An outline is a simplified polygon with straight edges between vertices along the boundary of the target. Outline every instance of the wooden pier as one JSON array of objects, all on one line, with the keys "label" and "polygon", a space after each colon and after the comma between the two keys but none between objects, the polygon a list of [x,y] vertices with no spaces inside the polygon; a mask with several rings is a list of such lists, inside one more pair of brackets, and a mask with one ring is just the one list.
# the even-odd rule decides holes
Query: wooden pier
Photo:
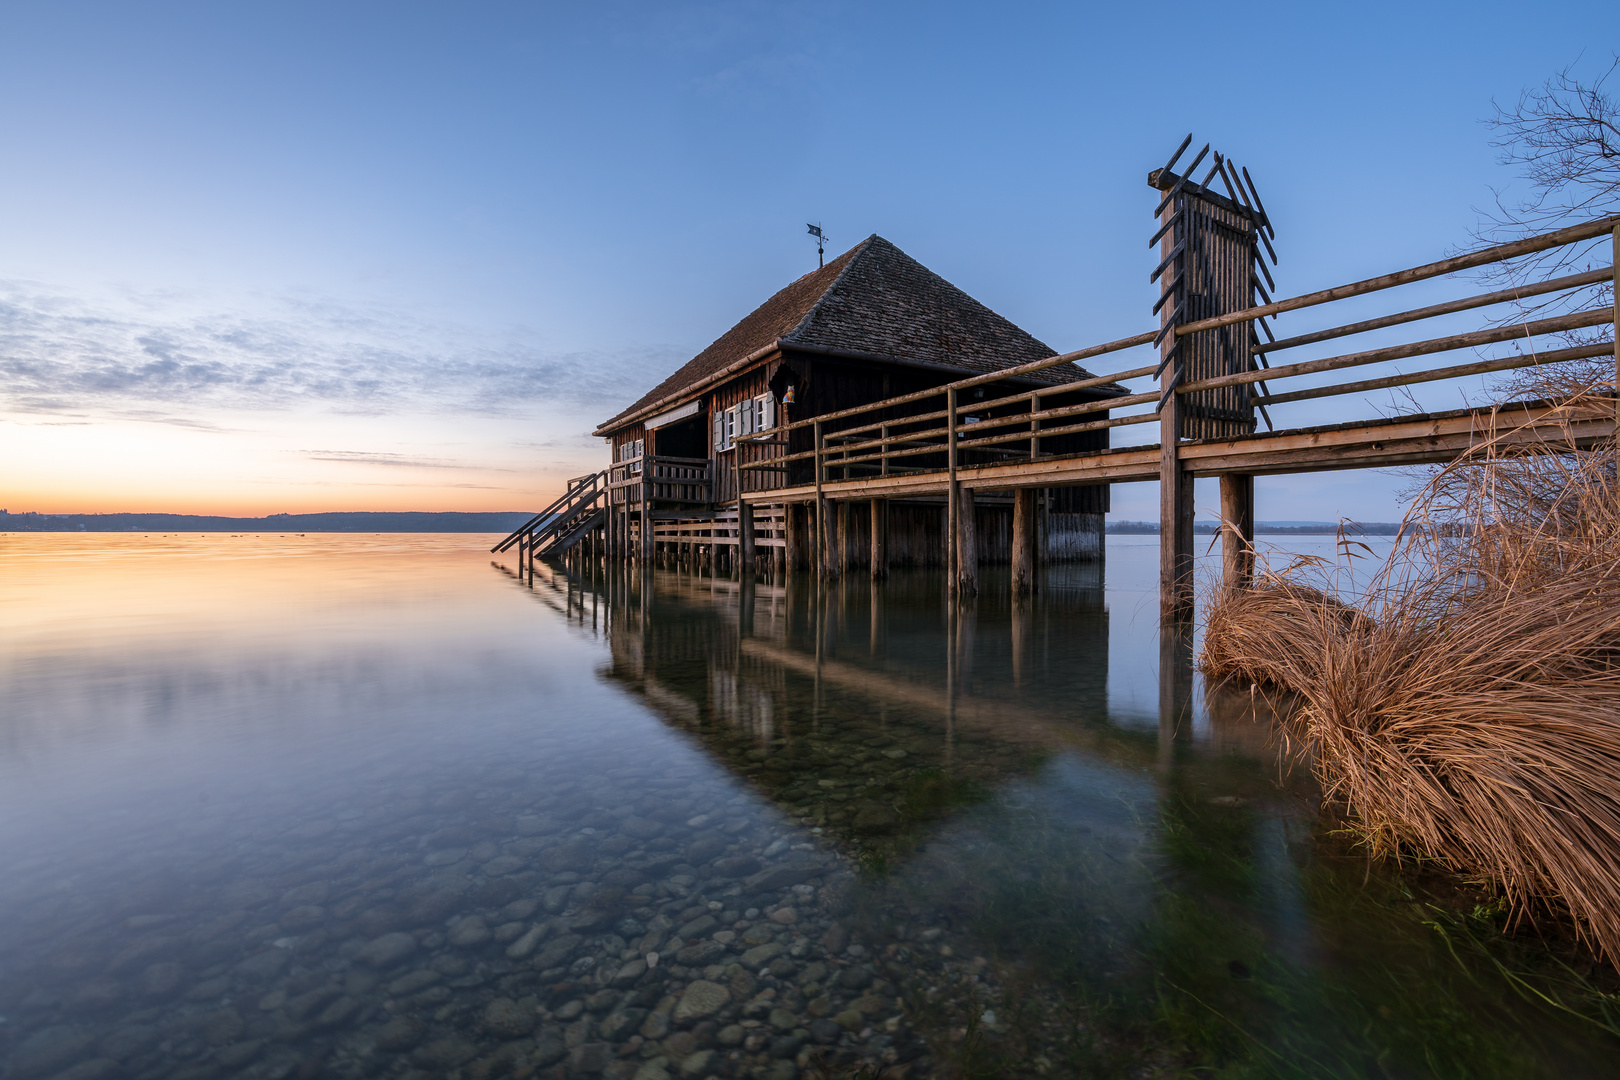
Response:
[{"label": "wooden pier", "polygon": [[[1453,462],[1488,445],[1591,445],[1615,436],[1615,413],[1604,407],[1577,416],[1544,402],[1350,419],[1329,425],[1286,426],[1289,404],[1610,356],[1620,385],[1620,347],[1613,332],[1620,300],[1591,298],[1616,282],[1616,257],[1605,267],[1277,338],[1272,318],[1580,244],[1620,252],[1620,215],[1291,298],[1272,300],[1272,225],[1248,175],[1218,153],[1197,182],[1208,146],[1180,174],[1172,170],[1190,141],[1148,181],[1157,194],[1157,328],[1115,341],[795,418],[792,386],[765,426],[727,438],[729,457],[678,457],[638,452],[571,484],[564,496],[495,549],[518,547],[524,560],[574,549],[583,541],[594,557],[633,561],[698,560],[739,573],[809,571],[832,578],[863,564],[878,578],[894,557],[896,522],[936,522],[937,556],[956,595],[974,594],[987,522],[1003,532],[1015,592],[1031,589],[1054,511],[1067,492],[1101,490],[1115,483],[1157,481],[1160,491],[1162,608],[1168,619],[1189,615],[1193,598],[1193,480],[1219,477],[1225,581],[1239,586],[1252,572],[1254,478],[1282,474]],[[1464,312],[1497,308],[1487,328],[1278,363],[1293,350]],[[1158,441],[1119,448],[1105,444],[1112,429],[1156,424]],[[1094,375],[1077,365],[1132,351],[1149,354],[1123,370]],[[1335,382],[1337,372],[1383,365],[1372,377]],[[1067,373],[1060,382],[1043,376],[1055,368]]]}]

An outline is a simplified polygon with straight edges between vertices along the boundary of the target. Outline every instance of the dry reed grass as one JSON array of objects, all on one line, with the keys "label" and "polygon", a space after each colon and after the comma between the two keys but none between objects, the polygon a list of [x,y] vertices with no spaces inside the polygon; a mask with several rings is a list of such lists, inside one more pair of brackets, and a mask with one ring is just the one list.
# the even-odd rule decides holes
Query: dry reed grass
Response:
[{"label": "dry reed grass", "polygon": [[1224,594],[1212,607],[1200,664],[1207,676],[1276,684],[1299,695],[1291,726],[1310,746],[1328,793],[1344,801],[1372,849],[1381,854],[1420,854],[1496,884],[1521,913],[1560,907],[1609,959],[1620,959],[1620,500],[1614,444],[1591,446],[1582,431],[1597,414],[1613,415],[1614,399],[1578,387],[1562,388],[1556,437],[1525,440],[1514,408],[1505,408],[1471,453],[1435,474],[1418,495],[1385,566],[1345,604],[1332,596],[1327,565],[1312,559],[1260,574],[1253,591]]}]

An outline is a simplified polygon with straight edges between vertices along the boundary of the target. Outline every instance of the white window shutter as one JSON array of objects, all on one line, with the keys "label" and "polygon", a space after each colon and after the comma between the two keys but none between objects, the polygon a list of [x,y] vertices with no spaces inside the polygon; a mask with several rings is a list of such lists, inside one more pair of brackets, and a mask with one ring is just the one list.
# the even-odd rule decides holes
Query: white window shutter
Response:
[{"label": "white window shutter", "polygon": [[725,414],[718,410],[713,413],[713,445],[716,452],[726,450],[725,427]]},{"label": "white window shutter", "polygon": [[767,393],[756,398],[757,404],[756,413],[758,430],[762,431],[771,429],[776,426],[776,402],[773,394]]},{"label": "white window shutter", "polygon": [[739,435],[749,435],[755,432],[754,399],[746,399],[738,404],[739,416]]}]

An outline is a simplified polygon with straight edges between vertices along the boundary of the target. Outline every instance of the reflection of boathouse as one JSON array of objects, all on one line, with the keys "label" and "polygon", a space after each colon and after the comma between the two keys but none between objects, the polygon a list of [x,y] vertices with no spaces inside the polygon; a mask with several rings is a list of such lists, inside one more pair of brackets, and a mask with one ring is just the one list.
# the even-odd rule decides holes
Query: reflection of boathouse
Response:
[{"label": "reflection of boathouse", "polygon": [[[968,609],[942,604],[933,577],[899,576],[883,588],[849,583],[822,590],[800,575],[777,585],[659,572],[655,584],[609,577],[607,636],[613,660],[603,673],[633,691],[666,722],[700,740],[708,752],[789,814],[825,828],[830,837],[896,850],[908,847],[922,825],[1029,772],[1053,751],[1120,737],[1105,732],[1108,616],[1102,602],[1099,566],[1059,570],[1040,604],[1010,603],[1006,593],[984,598]],[[1139,736],[1128,755],[1147,762],[1155,753],[1153,735]]]},{"label": "reflection of boathouse", "polygon": [[[610,500],[605,517],[611,546],[631,556],[700,548],[722,555],[739,544],[739,490],[748,495],[815,482],[809,451],[855,444],[870,435],[843,436],[840,429],[873,417],[840,418],[841,411],[1052,357],[1054,350],[939,277],[881,237],[873,237],[781,290],[699,354],[595,432],[611,443]],[[936,494],[904,498],[775,503],[753,497],[752,539],[761,558],[834,574],[856,566],[941,565],[946,549],[946,500]],[[1109,487],[1105,484],[1039,490],[1034,498],[1033,548],[1050,561],[1099,559]],[[844,480],[942,469],[946,452],[923,442],[909,452],[899,443],[879,455],[855,452],[823,458],[829,479]],[[958,414],[963,424],[1002,416],[1012,405],[974,413],[974,404],[1036,387],[1052,387],[1090,377],[1082,368],[1067,364],[980,385],[963,393]],[[974,514],[978,560],[1006,563],[1012,554],[1014,497],[985,491],[963,509]],[[1013,456],[1063,454],[1107,447],[1106,429],[1030,438],[1025,446],[961,450],[958,465],[992,464]],[[938,425],[937,403],[925,399],[886,410],[885,438]],[[1117,387],[1096,386],[1041,396],[1047,408],[1107,398]],[[824,423],[770,437],[781,425],[823,417]],[[653,540],[643,537],[644,522],[653,525]]]}]

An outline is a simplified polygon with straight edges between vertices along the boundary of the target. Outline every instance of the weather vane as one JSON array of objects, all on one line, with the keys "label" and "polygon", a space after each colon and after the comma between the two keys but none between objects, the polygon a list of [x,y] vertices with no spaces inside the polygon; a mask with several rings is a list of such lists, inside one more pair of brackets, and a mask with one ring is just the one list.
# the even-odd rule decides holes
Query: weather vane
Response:
[{"label": "weather vane", "polygon": [[826,238],[819,224],[807,224],[808,234],[816,238],[818,247],[818,268],[824,267],[824,258],[825,242]]}]

